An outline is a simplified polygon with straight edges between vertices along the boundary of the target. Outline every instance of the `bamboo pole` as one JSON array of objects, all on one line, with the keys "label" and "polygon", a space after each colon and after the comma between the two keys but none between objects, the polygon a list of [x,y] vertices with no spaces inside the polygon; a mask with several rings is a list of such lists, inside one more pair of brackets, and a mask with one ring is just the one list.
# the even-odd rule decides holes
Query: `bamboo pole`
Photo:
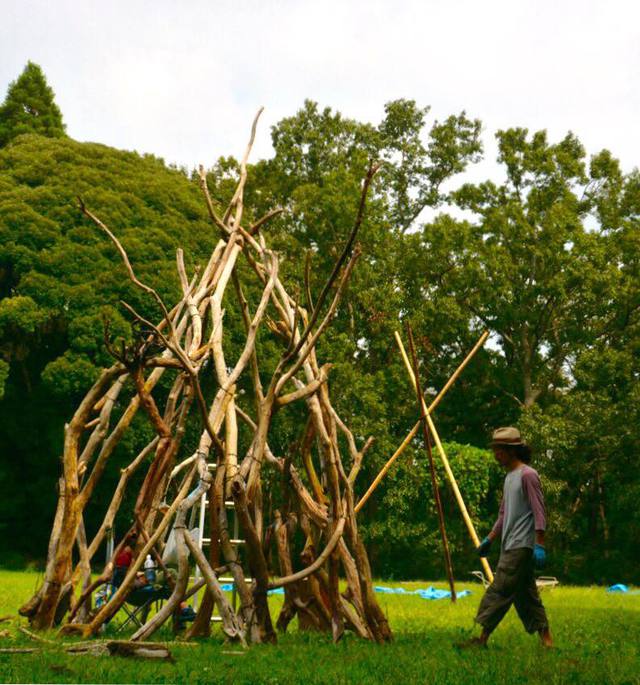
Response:
[{"label": "bamboo pole", "polygon": [[[393,464],[402,454],[413,439],[420,427],[420,421],[418,421],[410,431],[396,451],[385,464],[372,483],[355,507],[355,513],[358,513],[376,489]],[[432,413],[439,404],[447,392],[477,352],[484,344],[489,335],[489,331],[485,331],[446,383],[428,408],[428,413]]]},{"label": "bamboo pole", "polygon": [[417,360],[411,328],[407,321],[406,327],[412,359],[414,372],[414,386],[419,409],[421,416],[421,423],[426,450],[428,458],[433,491],[437,510],[439,526],[445,559],[446,570],[450,587],[452,603],[456,601],[456,595],[451,558],[446,532],[442,505],[431,447],[431,442],[427,420],[429,416],[422,392]]},{"label": "bamboo pole", "polygon": [[[425,415],[428,426],[434,441],[461,512],[469,534],[473,543],[476,548],[481,544],[463,499],[437,431],[423,397],[422,399],[422,409]],[[396,340],[409,375],[413,388],[416,389],[416,380],[411,363],[407,355],[400,337],[397,331],[394,334]],[[493,582],[493,574],[489,564],[485,557],[480,559],[486,576],[489,582]]]}]

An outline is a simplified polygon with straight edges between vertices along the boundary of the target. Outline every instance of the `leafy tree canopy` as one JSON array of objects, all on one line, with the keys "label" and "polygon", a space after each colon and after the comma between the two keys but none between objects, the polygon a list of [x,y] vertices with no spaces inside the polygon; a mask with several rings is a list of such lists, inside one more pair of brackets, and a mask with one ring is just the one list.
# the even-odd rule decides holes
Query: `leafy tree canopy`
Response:
[{"label": "leafy tree canopy", "polygon": [[494,333],[502,354],[494,360],[503,390],[525,408],[548,396],[549,392],[572,383],[568,367],[580,352],[605,332],[613,313],[603,311],[603,304],[615,301],[624,277],[621,265],[614,257],[615,250],[600,219],[604,214],[604,193],[620,194],[622,188],[618,165],[606,151],[595,157],[588,171],[583,147],[571,133],[558,143],[550,143],[544,130],[530,135],[525,128],[498,132],[499,161],[504,167],[506,179],[501,185],[489,180],[479,184],[465,184],[451,195],[458,207],[472,212],[472,220],[457,220],[442,214],[415,237],[414,256],[426,266],[417,284],[437,301],[443,297],[462,318],[474,318]]},{"label": "leafy tree canopy", "polygon": [[[207,258],[217,237],[206,218],[199,189],[180,171],[167,168],[161,160],[97,145],[29,134],[20,136],[0,151],[0,386],[4,392],[0,414],[0,502],[2,526],[22,521],[28,502],[39,501],[38,512],[30,514],[30,532],[19,544],[21,550],[40,555],[45,548],[59,465],[58,461],[65,422],[102,367],[112,362],[104,346],[104,322],[108,319],[111,336],[130,336],[130,323],[119,303],[124,299],[153,320],[159,318],[156,304],[131,284],[113,244],[79,211],[77,195],[112,228],[128,251],[137,274],[171,303],[179,291],[175,273],[175,249],[182,245],[189,270]],[[14,483],[24,481],[28,473],[24,487],[16,491]]]}]

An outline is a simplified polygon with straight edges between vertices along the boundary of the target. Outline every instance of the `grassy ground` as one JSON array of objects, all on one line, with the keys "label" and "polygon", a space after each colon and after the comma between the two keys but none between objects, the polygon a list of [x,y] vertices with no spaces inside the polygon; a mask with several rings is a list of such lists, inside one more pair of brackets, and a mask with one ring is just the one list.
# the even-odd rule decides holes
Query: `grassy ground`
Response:
[{"label": "grassy ground", "polygon": [[[256,646],[243,653],[238,647],[224,645],[218,630],[211,639],[192,646],[171,645],[176,663],[155,663],[111,657],[72,656],[50,646],[39,654],[0,654],[0,682],[189,683],[397,683],[469,683],[475,685],[499,683],[630,683],[640,683],[640,595],[608,595],[603,588],[557,588],[543,593],[558,648],[549,654],[538,646],[537,639],[524,633],[513,610],[500,626],[488,651],[458,652],[452,644],[470,635],[474,613],[481,595],[481,586],[470,584],[473,594],[454,605],[445,600],[430,601],[411,596],[379,595],[395,634],[394,643],[382,646],[367,643],[349,635],[337,646],[324,636],[292,631],[280,638],[277,646]],[[15,613],[18,606],[29,597],[39,579],[36,573],[0,571],[0,616]],[[23,618],[0,623],[0,647],[39,646],[16,629],[26,623]],[[401,583],[406,588],[425,587],[428,583]],[[169,632],[156,634],[154,640],[170,639]],[[278,606],[280,597],[271,599]]]}]

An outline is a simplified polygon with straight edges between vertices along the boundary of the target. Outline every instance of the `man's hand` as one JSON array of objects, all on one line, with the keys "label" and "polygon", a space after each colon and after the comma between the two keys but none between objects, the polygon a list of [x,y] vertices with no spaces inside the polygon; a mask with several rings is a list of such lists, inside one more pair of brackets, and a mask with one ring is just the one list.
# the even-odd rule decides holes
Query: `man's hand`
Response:
[{"label": "man's hand", "polygon": [[543,545],[536,543],[533,552],[534,564],[537,569],[543,569],[546,564],[546,553],[545,548]]},{"label": "man's hand", "polygon": [[492,543],[492,540],[487,536],[482,540],[480,544],[476,549],[478,556],[482,558],[487,557]]}]

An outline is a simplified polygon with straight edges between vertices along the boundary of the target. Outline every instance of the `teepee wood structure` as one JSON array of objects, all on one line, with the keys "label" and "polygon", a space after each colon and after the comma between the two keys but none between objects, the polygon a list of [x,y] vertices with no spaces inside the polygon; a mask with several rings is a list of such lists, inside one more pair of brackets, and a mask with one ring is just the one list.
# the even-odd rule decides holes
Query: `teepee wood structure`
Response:
[{"label": "teepee wood structure", "polygon": [[[259,112],[254,122],[234,195],[226,211],[218,213],[208,191],[204,169],[200,169],[201,188],[218,241],[204,270],[188,277],[182,251],[177,249],[177,273],[183,297],[170,308],[151,287],[139,280],[118,237],[81,202],[82,211],[115,244],[130,280],[157,302],[163,315],[157,323],[144,318],[128,304],[124,306],[143,332],[132,345],[110,350],[115,359],[86,394],[65,429],[59,498],[51,533],[45,575],[41,587],[21,611],[37,629],[63,623],[63,631],[91,636],[115,615],[124,602],[148,553],[162,566],[163,541],[173,528],[179,564],[168,601],[133,636],[134,641],[149,639],[199,587],[207,589],[190,634],[208,634],[215,605],[227,638],[245,643],[271,642],[277,639],[266,595],[274,588],[284,588],[285,600],[276,624],[283,631],[295,615],[318,630],[330,630],[337,641],[347,628],[361,637],[381,642],[391,639],[391,631],[375,596],[367,554],[358,530],[354,506],[354,483],[370,439],[360,446],[332,404],[327,379],[329,366],[319,361],[315,346],[334,316],[359,255],[356,238],[363,219],[368,188],[377,167],[372,166],[365,175],[358,212],[343,249],[313,306],[304,306],[288,291],[279,275],[279,256],[269,249],[262,230],[277,209],[250,226],[243,222],[243,193],[247,177],[247,161],[254,139]],[[87,538],[83,518],[115,449],[140,413],[153,426],[155,437],[122,469],[103,521],[92,539]],[[112,527],[134,473],[141,484],[131,515],[132,527],[118,542],[98,579],[92,581],[91,565]],[[285,457],[273,453],[268,443],[274,415],[295,403],[303,405],[306,416],[303,437]],[[238,359],[226,359],[223,347],[225,332],[223,304],[224,296],[236,298],[244,323],[245,341]],[[132,561],[113,598],[96,611],[91,608],[92,592],[111,578],[115,557],[135,536]],[[212,543],[206,555],[187,533],[187,515],[207,493]],[[272,469],[286,490],[288,506],[268,515],[263,505],[263,473]],[[255,347],[258,329],[277,340],[282,352],[267,381]],[[246,569],[240,562],[230,536],[225,502],[232,501],[246,542]],[[237,264],[242,256],[263,293],[254,311],[250,310]],[[204,427],[195,452],[186,456],[181,448],[187,420],[197,412]],[[240,598],[235,611],[220,586],[221,575],[232,576]],[[252,438],[241,454],[239,448],[239,423],[245,424]],[[249,377],[253,397],[237,396],[239,378]],[[191,564],[196,563],[201,579],[190,586]],[[170,378],[169,394],[158,392],[161,377]],[[340,578],[346,579],[346,590],[339,587]],[[277,569],[269,563],[277,557]]]}]

